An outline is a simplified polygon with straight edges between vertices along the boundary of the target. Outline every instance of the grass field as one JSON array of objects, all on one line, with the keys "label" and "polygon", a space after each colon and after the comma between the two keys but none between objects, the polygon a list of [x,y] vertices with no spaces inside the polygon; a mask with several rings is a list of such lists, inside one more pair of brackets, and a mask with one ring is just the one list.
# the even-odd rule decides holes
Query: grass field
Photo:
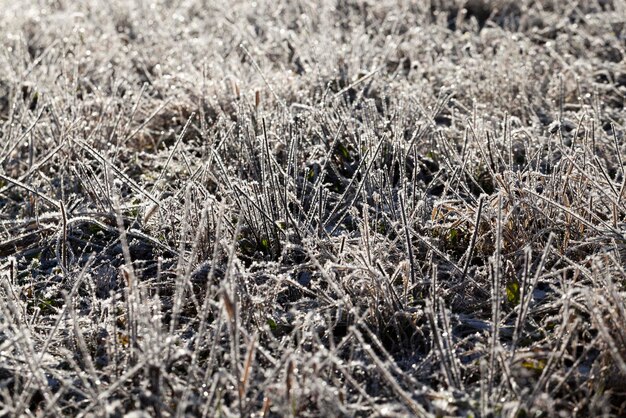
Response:
[{"label": "grass field", "polygon": [[150,416],[269,417],[410,416],[517,417],[626,416],[626,0],[397,0],[241,1],[171,0],[139,1],[0,0],[0,416]]}]

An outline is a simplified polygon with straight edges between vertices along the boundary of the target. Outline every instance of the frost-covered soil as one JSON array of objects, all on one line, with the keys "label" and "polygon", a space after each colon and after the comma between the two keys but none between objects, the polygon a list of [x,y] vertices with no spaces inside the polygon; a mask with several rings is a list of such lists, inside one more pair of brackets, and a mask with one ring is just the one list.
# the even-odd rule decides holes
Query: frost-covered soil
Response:
[{"label": "frost-covered soil", "polygon": [[121,416],[133,410],[152,416],[623,416],[626,412],[626,110],[626,1],[395,0],[245,1],[63,1],[0,1],[0,416]]}]

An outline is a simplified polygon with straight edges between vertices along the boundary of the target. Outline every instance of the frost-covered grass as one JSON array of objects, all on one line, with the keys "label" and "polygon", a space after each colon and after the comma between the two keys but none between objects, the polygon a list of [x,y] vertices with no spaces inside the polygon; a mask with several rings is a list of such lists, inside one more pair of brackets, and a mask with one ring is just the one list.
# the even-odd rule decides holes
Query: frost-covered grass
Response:
[{"label": "frost-covered grass", "polygon": [[626,1],[399,0],[231,1],[178,0],[134,1],[0,1],[0,416],[120,416],[135,410],[153,416],[623,416],[626,412]]}]

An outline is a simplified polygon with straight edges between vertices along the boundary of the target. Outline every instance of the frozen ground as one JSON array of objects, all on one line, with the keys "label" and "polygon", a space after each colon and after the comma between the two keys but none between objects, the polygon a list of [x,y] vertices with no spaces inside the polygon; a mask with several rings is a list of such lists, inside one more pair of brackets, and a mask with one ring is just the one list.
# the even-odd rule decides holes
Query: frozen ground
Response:
[{"label": "frozen ground", "polygon": [[0,1],[0,416],[121,416],[130,411],[166,416],[624,416],[626,412],[626,139],[626,4],[625,0],[568,1],[530,0],[330,1],[200,1]]}]

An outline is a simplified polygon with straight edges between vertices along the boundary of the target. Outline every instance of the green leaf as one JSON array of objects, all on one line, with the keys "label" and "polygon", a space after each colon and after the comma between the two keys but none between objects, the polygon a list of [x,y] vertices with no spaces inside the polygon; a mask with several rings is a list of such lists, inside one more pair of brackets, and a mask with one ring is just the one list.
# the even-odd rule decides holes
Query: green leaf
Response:
[{"label": "green leaf", "polygon": [[342,144],[340,142],[337,146],[337,148],[344,160],[348,160],[349,158],[349,153],[348,149]]},{"label": "green leaf", "polygon": [[38,306],[42,313],[47,314],[55,313],[56,311],[57,304],[54,300],[50,299],[40,299],[38,305]]},{"label": "green leaf", "polygon": [[540,360],[530,359],[522,362],[521,366],[529,370],[539,371],[540,373],[544,369],[546,364],[545,360]]},{"label": "green leaf", "polygon": [[90,233],[94,235],[102,231],[104,231],[101,227],[101,226],[95,223],[89,223],[87,228]]},{"label": "green leaf", "polygon": [[520,287],[518,282],[517,281],[513,281],[509,283],[508,283],[506,287],[507,298],[508,302],[513,304],[515,305],[519,304],[520,300]]},{"label": "green leaf", "polygon": [[268,318],[267,321],[268,326],[270,327],[271,331],[276,331],[277,329],[277,324],[272,318]]},{"label": "green leaf", "polygon": [[450,231],[449,236],[449,240],[450,244],[455,245],[458,243],[459,236],[459,232],[458,229],[454,228],[453,227]]}]

